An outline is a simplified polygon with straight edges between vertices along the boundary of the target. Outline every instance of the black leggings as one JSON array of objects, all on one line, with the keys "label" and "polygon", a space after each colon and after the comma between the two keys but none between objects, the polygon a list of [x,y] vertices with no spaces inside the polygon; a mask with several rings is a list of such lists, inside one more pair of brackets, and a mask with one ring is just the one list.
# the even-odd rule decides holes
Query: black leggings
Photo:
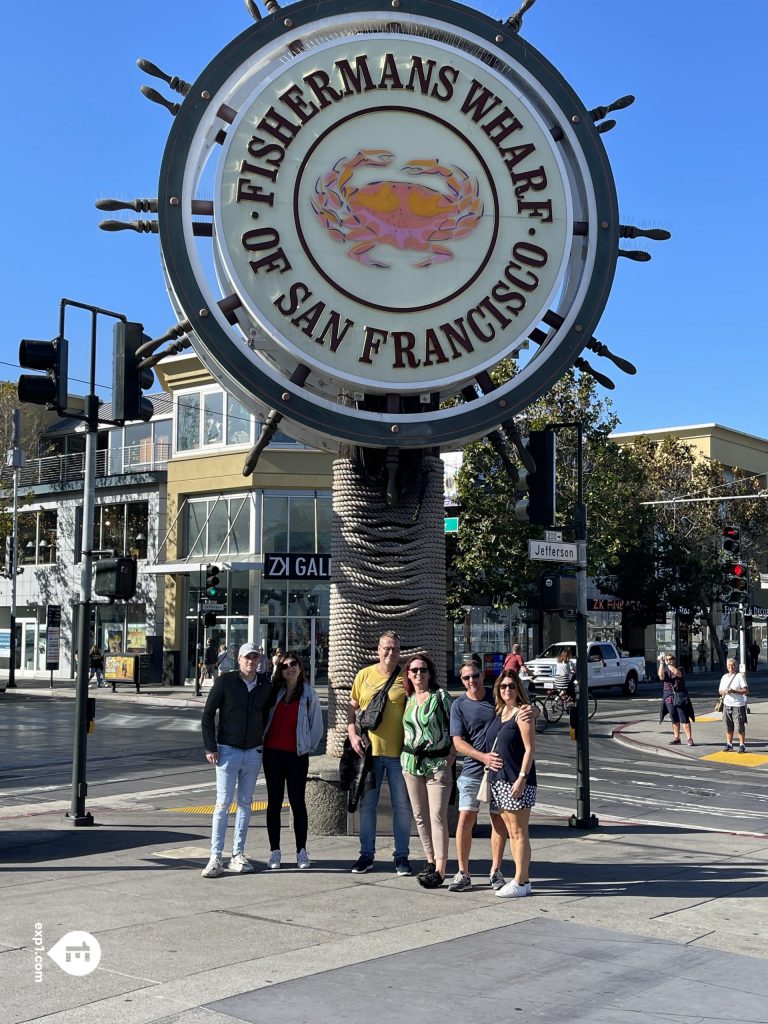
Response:
[{"label": "black leggings", "polygon": [[264,748],[262,764],[267,787],[268,802],[266,816],[269,841],[271,851],[280,849],[281,821],[282,806],[286,787],[293,818],[297,852],[306,848],[308,823],[305,794],[309,763],[309,754],[303,755],[271,748]]}]

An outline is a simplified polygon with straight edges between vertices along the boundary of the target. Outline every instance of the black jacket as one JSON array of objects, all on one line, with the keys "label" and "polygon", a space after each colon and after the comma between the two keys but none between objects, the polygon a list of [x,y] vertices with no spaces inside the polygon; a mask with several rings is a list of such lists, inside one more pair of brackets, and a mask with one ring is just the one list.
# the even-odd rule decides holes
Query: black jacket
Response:
[{"label": "black jacket", "polygon": [[[205,753],[217,752],[217,743],[244,749],[260,747],[263,741],[264,709],[272,691],[269,683],[257,684],[250,693],[238,670],[220,674],[216,679],[208,696],[202,716],[202,730]],[[218,714],[218,729],[214,728],[217,710]]]}]

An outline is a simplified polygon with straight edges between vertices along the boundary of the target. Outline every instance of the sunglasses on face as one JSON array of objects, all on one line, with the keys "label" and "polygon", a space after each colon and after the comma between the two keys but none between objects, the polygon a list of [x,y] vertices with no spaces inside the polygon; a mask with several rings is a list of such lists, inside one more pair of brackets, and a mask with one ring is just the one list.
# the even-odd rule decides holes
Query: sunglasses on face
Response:
[{"label": "sunglasses on face", "polygon": [[510,689],[516,689],[515,683],[499,683],[499,690]]},{"label": "sunglasses on face", "polygon": [[299,664],[297,660],[285,660],[281,663],[283,668],[295,668]]},{"label": "sunglasses on face", "polygon": [[472,672],[471,675],[464,675],[460,677],[464,681],[470,681],[471,679],[475,679],[480,678],[481,674],[480,672]]},{"label": "sunglasses on face", "polygon": [[429,672],[429,668],[426,666],[418,666],[414,667],[409,667],[409,672],[416,673],[420,674]]}]

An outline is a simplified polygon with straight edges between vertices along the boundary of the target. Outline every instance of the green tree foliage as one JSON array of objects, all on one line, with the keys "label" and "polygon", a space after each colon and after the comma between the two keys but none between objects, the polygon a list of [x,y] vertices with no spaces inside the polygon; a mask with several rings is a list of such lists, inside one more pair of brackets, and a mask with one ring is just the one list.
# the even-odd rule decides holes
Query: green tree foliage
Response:
[{"label": "green tree foliage", "polygon": [[[527,560],[527,539],[541,535],[541,529],[515,519],[514,508],[517,496],[501,461],[487,439],[467,446],[458,479],[461,506],[460,527],[449,571],[449,609],[455,613],[462,603],[489,603],[500,607],[515,602],[525,602],[532,587],[536,587],[543,565]],[[640,547],[648,516],[638,508],[637,497],[642,481],[637,463],[631,453],[608,439],[618,422],[609,401],[597,397],[595,383],[588,377],[569,371],[548,393],[531,406],[518,424],[522,435],[551,423],[582,423],[584,428],[585,499],[588,509],[588,571],[592,576],[615,572],[625,551]],[[557,481],[558,522],[567,530],[572,522],[577,489],[577,434],[573,426],[558,430]]]},{"label": "green tree foliage", "polygon": [[[707,618],[711,632],[715,634],[714,607],[728,590],[725,566],[731,559],[721,553],[722,526],[733,525],[741,527],[741,560],[749,564],[751,580],[757,580],[760,562],[764,559],[764,538],[768,530],[768,500],[757,497],[753,500],[726,500],[738,496],[759,495],[763,490],[764,479],[736,468],[727,469],[718,462],[704,458],[691,446],[676,438],[666,438],[658,443],[644,436],[627,447],[627,451],[641,470],[642,485],[636,500],[661,503],[643,507],[652,509],[651,529],[645,544],[646,557],[652,555],[657,599],[672,608],[683,608],[695,614],[700,612]],[[627,572],[621,582],[624,592],[632,583]]]}]

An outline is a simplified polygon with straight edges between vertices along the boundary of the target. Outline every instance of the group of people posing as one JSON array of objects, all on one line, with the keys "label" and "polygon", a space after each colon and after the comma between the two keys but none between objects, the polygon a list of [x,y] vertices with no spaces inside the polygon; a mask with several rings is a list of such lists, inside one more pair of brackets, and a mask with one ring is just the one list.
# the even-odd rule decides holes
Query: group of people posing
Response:
[{"label": "group of people posing", "polygon": [[[695,720],[695,713],[685,682],[685,672],[677,664],[676,656],[661,653],[659,657],[658,677],[663,684],[659,723],[668,715],[672,724],[673,734],[670,745],[681,745],[681,725],[684,732],[688,746],[694,746],[692,724]],[[734,751],[734,731],[738,737],[737,752],[746,754],[746,737],[747,701],[749,689],[745,676],[740,672],[735,658],[727,657],[727,670],[721,679],[719,687],[725,731],[724,753]]]},{"label": "group of people posing", "polygon": [[[386,777],[391,797],[394,841],[394,869],[398,875],[411,876],[410,853],[411,820],[415,820],[426,863],[416,878],[427,890],[442,886],[448,874],[448,806],[455,779],[457,754],[465,759],[456,783],[459,813],[456,840],[458,868],[447,889],[455,893],[472,889],[469,857],[484,775],[490,788],[489,806],[492,823],[490,885],[502,899],[531,895],[529,817],[536,798],[534,711],[517,671],[505,667],[489,693],[477,662],[464,662],[459,675],[466,692],[454,701],[438,682],[434,661],[426,654],[411,655],[400,668],[401,646],[396,632],[383,632],[377,646],[378,662],[358,672],[351,691],[348,724],[349,745],[358,762],[360,853],[351,870],[356,874],[371,872],[375,863],[379,796]],[[292,811],[299,869],[311,866],[306,849],[307,819],[305,796],[309,754],[322,740],[322,720],[314,689],[305,681],[298,656],[286,652],[270,685],[257,685],[255,670],[256,647],[245,644],[238,652],[239,670],[217,677],[203,711],[203,734],[206,757],[217,769],[217,794],[213,820],[211,856],[202,876],[211,878],[224,873],[223,854],[228,808],[237,790],[233,851],[228,867],[232,871],[253,871],[244,851],[253,791],[262,762],[267,786],[267,827],[271,849],[268,868],[280,868],[280,817],[286,786]],[[377,695],[383,698],[383,712],[374,728],[360,728],[360,718]],[[507,836],[511,843],[515,866],[514,878],[507,883],[501,871]]]}]

